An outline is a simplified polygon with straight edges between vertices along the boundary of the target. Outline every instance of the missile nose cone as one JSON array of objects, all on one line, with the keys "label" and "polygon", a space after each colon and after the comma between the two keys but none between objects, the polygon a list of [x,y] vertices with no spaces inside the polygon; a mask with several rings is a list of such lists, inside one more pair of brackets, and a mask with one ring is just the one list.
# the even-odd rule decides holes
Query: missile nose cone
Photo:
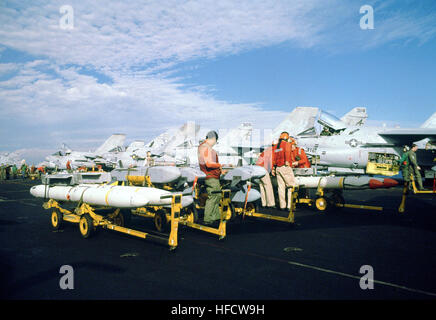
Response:
[{"label": "missile nose cone", "polygon": [[384,186],[383,182],[377,179],[373,178],[372,177],[369,181],[369,185],[370,189],[374,189],[384,187]]},{"label": "missile nose cone", "polygon": [[398,185],[398,181],[397,181],[393,179],[387,178],[385,178],[383,182],[383,186],[386,188],[394,187]]}]

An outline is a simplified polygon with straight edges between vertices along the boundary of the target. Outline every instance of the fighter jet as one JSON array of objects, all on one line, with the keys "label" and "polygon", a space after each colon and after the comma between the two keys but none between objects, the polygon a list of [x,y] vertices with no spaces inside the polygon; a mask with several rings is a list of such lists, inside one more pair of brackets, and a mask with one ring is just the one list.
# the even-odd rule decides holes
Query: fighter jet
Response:
[{"label": "fighter jet", "polygon": [[103,157],[111,152],[115,152],[119,150],[123,147],[125,136],[124,134],[113,134],[99,147],[93,152],[72,151],[66,144],[62,145],[61,149],[51,155],[47,156],[42,164],[51,169],[66,169],[67,162],[69,161],[73,169],[76,168],[83,167],[92,168],[99,164],[104,165],[108,164],[108,161]]},{"label": "fighter jet", "polygon": [[[375,127],[367,126],[362,123],[351,121],[344,122],[348,117],[342,120],[328,113],[317,108],[308,108],[300,107],[295,109],[287,119],[274,131],[276,135],[280,131],[287,131],[297,139],[299,146],[304,148],[307,155],[311,157],[312,163],[318,170],[341,174],[364,174],[393,176],[399,173],[398,161],[402,154],[403,146],[418,142],[422,149],[418,150],[418,158],[421,167],[427,171],[434,165],[436,138],[436,112],[419,128],[399,128]],[[294,123],[300,123],[300,126],[286,126]],[[433,177],[433,172],[429,172],[429,176]]]},{"label": "fighter jet", "polygon": [[[263,143],[261,143],[260,138],[255,136],[251,123],[241,123],[237,128],[226,130],[217,130],[219,135],[218,142],[214,148],[217,152],[221,163],[235,166],[239,166],[253,164],[257,158]],[[202,128],[198,125],[189,122],[176,131],[172,137],[168,138],[169,142],[160,148],[165,156],[171,159],[175,163],[179,165],[194,166],[198,165],[198,156],[197,152],[199,144],[204,140],[209,129]]]}]

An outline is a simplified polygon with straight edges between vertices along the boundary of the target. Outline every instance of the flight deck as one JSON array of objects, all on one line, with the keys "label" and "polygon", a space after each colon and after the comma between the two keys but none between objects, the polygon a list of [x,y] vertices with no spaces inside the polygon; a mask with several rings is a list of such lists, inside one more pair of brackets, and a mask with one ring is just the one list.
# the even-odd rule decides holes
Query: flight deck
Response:
[{"label": "flight deck", "polygon": [[[2,299],[244,299],[436,299],[436,281],[434,275],[436,264],[436,236],[435,199],[433,195],[409,195],[406,214],[399,214],[397,209],[402,195],[402,187],[379,190],[348,190],[343,193],[347,200],[357,205],[376,205],[385,208],[382,212],[343,207],[322,212],[303,204],[297,205],[294,224],[290,224],[251,217],[242,223],[227,223],[227,238],[221,241],[209,234],[180,225],[177,250],[170,252],[166,246],[102,229],[98,230],[99,236],[83,239],[76,225],[68,224],[61,230],[52,230],[50,223],[50,213],[42,207],[43,201],[30,195],[29,189],[40,182],[28,180],[11,180],[0,183],[0,268]],[[74,290],[60,289],[60,267],[68,265],[74,269]],[[370,265],[374,272],[374,289],[363,290],[360,285],[360,267]],[[133,215],[131,223],[138,230],[153,230],[153,221]],[[261,213],[286,217],[288,213],[272,209],[261,209]]]}]

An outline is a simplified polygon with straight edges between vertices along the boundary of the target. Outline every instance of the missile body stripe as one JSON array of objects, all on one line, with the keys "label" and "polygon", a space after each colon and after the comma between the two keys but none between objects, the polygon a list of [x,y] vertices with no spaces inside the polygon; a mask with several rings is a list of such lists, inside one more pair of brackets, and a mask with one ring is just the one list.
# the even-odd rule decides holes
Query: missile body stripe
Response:
[{"label": "missile body stripe", "polygon": [[111,192],[113,188],[111,187],[108,191],[105,196],[105,199],[106,205],[109,205],[108,200],[109,193]]}]

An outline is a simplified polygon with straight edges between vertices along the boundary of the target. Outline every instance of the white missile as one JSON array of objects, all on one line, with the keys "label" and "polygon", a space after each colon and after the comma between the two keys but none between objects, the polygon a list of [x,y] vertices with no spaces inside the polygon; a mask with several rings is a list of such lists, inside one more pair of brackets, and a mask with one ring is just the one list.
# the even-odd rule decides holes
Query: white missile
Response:
[{"label": "white missile", "polygon": [[55,186],[51,187],[47,185],[38,185],[31,188],[30,192],[33,196],[41,198],[49,198],[59,201],[78,202],[81,200],[85,203],[92,205],[113,207],[120,208],[136,208],[146,206],[151,206],[170,205],[172,198],[163,196],[170,196],[171,192],[155,188],[124,186],[93,185],[63,186]]},{"label": "white missile", "polygon": [[[231,201],[233,202],[244,203],[246,198],[248,186],[244,185],[242,190],[240,190],[233,194],[232,195]],[[253,188],[252,187],[248,193],[247,202],[254,202],[260,199],[261,195],[259,191]]]},{"label": "white missile", "polygon": [[[184,208],[190,206],[193,202],[194,200],[192,195],[183,195],[182,198],[182,207]],[[163,205],[163,207],[170,208],[171,208],[171,205]],[[175,193],[173,194],[177,194],[179,193]]]},{"label": "white missile", "polygon": [[264,167],[256,165],[251,165],[247,166],[244,166],[251,170],[251,178],[254,179],[259,179],[264,177],[268,173]]},{"label": "white missile", "polygon": [[162,184],[169,183],[173,182],[179,179],[181,175],[179,168],[172,166],[152,166],[150,167],[141,167],[125,169],[114,169],[111,173],[112,177],[119,181],[127,181],[127,176],[149,176],[152,183],[158,183]]},{"label": "white missile", "polygon": [[349,176],[343,177],[327,176],[323,177],[311,176],[296,176],[295,178],[298,185],[302,188],[318,188],[318,186],[322,188],[329,189],[354,189],[358,190],[363,189],[389,188],[398,185],[398,182],[395,180],[387,178],[378,178],[363,176]]},{"label": "white missile", "polygon": [[261,178],[267,174],[267,172],[263,167],[255,165],[246,165],[248,166],[244,166],[233,168],[235,169],[230,169],[228,173],[224,176],[224,180],[225,180],[229,181],[233,179],[233,177],[240,177],[242,181],[245,181],[251,179]]},{"label": "white missile", "polygon": [[178,169],[180,169],[181,175],[182,178],[186,178],[186,180],[188,183],[192,183],[194,180],[196,176],[198,180],[203,180],[206,178],[206,174],[199,169],[199,168],[186,167],[182,167]]}]

